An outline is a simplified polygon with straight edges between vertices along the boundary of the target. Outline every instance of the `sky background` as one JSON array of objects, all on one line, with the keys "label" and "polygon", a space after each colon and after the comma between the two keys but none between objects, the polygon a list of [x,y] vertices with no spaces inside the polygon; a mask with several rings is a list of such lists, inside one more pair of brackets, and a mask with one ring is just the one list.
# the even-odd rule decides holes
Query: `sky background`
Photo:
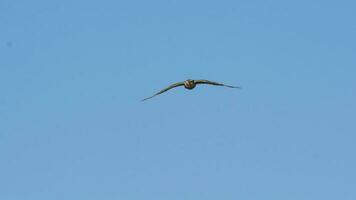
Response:
[{"label": "sky background", "polygon": [[[293,1],[272,0],[174,1],[170,0],[138,1],[90,1],[0,0],[0,199],[7,200],[107,199],[140,200],[144,199],[163,200],[231,199],[298,200],[356,200],[356,195],[356,19],[356,1],[307,0]],[[241,90],[218,87],[200,86],[190,92],[181,87],[145,102],[139,101],[170,84],[187,79],[206,79],[241,86]]]}]

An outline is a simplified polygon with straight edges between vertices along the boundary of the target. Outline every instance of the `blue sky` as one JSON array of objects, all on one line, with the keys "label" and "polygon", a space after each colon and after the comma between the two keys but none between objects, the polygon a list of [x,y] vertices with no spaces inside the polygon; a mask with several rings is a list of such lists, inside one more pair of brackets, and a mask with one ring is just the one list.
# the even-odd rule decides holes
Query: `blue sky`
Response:
[{"label": "blue sky", "polygon": [[[356,200],[356,135],[356,26],[355,1],[276,1],[81,1],[19,1],[1,0],[0,8],[0,199],[8,200],[29,199],[41,200],[54,199],[121,199],[130,200],[153,199],[194,200],[233,199],[298,200],[333,199]],[[146,102],[139,101],[168,85],[188,78],[205,79],[241,86],[241,90],[217,87],[200,86],[191,91],[178,88]]]}]

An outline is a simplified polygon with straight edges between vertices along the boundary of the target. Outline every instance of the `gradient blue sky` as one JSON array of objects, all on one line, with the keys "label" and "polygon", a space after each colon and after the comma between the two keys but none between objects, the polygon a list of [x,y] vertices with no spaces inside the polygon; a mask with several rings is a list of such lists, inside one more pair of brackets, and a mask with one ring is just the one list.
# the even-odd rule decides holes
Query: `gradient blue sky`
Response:
[{"label": "gradient blue sky", "polygon": [[[25,1],[1,0],[0,8],[0,200],[32,199],[37,200],[76,199],[169,200],[225,199],[302,200],[356,200],[356,186],[356,1],[305,0],[297,1],[231,1],[113,1],[47,1],[43,0]],[[190,91],[179,88],[146,102],[139,101],[171,83],[189,78],[198,79],[202,78],[242,86],[242,90],[202,86]]]}]

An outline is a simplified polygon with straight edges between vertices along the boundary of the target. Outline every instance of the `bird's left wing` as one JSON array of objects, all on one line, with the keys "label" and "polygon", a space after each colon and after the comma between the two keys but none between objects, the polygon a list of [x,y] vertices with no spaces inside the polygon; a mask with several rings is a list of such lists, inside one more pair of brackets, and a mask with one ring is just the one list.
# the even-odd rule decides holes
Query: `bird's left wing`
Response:
[{"label": "bird's left wing", "polygon": [[149,97],[142,100],[143,101],[147,100],[163,93],[167,91],[176,87],[183,86],[184,84],[184,82],[180,82],[173,84],[162,90],[152,96]]},{"label": "bird's left wing", "polygon": [[223,86],[233,88],[241,88],[237,86],[226,85],[221,83],[220,83],[207,80],[196,80],[195,83],[198,84],[208,84],[218,86]]}]

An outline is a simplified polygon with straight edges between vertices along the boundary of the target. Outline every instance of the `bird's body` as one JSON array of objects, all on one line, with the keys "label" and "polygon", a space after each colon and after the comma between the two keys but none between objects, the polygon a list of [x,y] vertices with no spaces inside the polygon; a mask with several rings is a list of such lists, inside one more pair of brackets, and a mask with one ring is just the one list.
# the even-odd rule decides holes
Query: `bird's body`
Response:
[{"label": "bird's body", "polygon": [[218,86],[223,86],[231,88],[241,88],[239,87],[227,85],[220,83],[207,80],[195,80],[189,79],[183,82],[179,82],[171,85],[152,96],[144,99],[141,101],[144,101],[148,99],[152,98],[169,90],[176,87],[183,86],[187,89],[190,90],[194,89],[198,84],[206,84]]},{"label": "bird's body", "polygon": [[191,90],[195,88],[196,86],[196,84],[194,80],[189,79],[183,82],[185,88]]}]

